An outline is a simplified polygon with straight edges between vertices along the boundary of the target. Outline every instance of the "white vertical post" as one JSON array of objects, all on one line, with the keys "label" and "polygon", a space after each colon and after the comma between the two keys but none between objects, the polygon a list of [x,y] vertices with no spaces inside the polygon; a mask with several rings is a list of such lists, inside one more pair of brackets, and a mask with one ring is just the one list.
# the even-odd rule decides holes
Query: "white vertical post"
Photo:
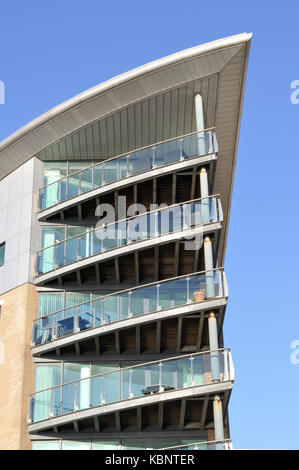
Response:
[{"label": "white vertical post", "polygon": [[202,202],[201,200],[202,208],[202,223],[205,224],[210,222],[209,198],[209,196],[208,174],[206,168],[201,168],[200,173],[200,184],[201,194]]},{"label": "white vertical post", "polygon": [[[223,441],[224,439],[223,419],[222,402],[219,395],[215,395],[214,397],[213,404],[214,423],[215,435],[215,440],[218,441]],[[216,444],[216,450],[218,449],[222,449],[222,445],[223,444],[220,443]]]},{"label": "white vertical post", "polygon": [[215,313],[210,311],[208,320],[209,339],[210,349],[211,353],[210,354],[211,368],[212,382],[220,382],[220,371],[218,345],[217,322]]},{"label": "white vertical post", "polygon": [[214,280],[213,261],[212,242],[209,236],[206,236],[204,240],[204,257],[205,261],[206,281],[206,295],[207,299],[210,299],[215,297],[214,286]]},{"label": "white vertical post", "polygon": [[198,155],[204,155],[206,154],[206,150],[205,133],[204,134],[205,125],[204,121],[203,104],[202,97],[199,93],[195,95],[195,111],[196,121],[197,139]]}]

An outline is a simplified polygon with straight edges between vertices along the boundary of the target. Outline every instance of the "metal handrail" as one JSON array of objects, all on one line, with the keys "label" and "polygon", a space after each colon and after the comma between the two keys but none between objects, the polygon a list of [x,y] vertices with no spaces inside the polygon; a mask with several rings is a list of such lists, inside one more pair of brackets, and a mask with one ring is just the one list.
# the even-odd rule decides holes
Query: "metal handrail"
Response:
[{"label": "metal handrail", "polygon": [[206,270],[182,275],[148,283],[114,292],[82,302],[63,308],[45,315],[41,316],[33,321],[34,324],[40,320],[45,319],[53,315],[66,311],[70,309],[75,309],[83,305],[86,305],[94,302],[95,301],[104,300],[109,297],[113,296],[120,295],[145,288],[155,285],[162,284],[173,281],[194,276],[204,274],[210,272],[214,272],[219,271],[224,272],[224,267],[219,267],[206,271]]},{"label": "metal handrail", "polygon": [[219,199],[221,194],[215,194],[206,197],[200,198],[195,199],[179,203],[173,204],[169,206],[155,209],[139,214],[118,220],[102,226],[94,228],[73,236],[60,241],[56,243],[50,245],[36,252],[38,254],[49,248],[55,247],[71,240],[96,231],[106,229],[111,226],[119,224],[121,222],[126,222],[130,220],[135,219],[139,217],[143,217],[157,212],[161,212],[164,210],[168,210],[178,206],[188,205],[197,202],[204,200],[215,198]]},{"label": "metal handrail", "polygon": [[157,143],[146,145],[148,146],[141,147],[130,152],[126,152],[102,161],[91,165],[83,169],[79,170],[56,181],[48,184],[40,188],[39,192],[52,185],[57,184],[64,180],[68,179],[68,178],[88,170],[94,167],[108,163],[111,161],[128,156],[146,149],[149,148],[154,148],[159,145],[176,140],[178,140],[192,135],[199,134],[215,130],[215,127],[211,127],[200,131],[196,131],[178,136],[160,141],[156,142]]},{"label": "metal handrail", "polygon": [[232,441],[230,440],[232,439],[225,439],[221,440],[205,441],[204,441],[191,443],[187,444],[173,446],[160,449],[161,450],[170,450],[184,448],[192,446],[210,445],[213,444],[222,444],[222,443],[230,445]]},{"label": "metal handrail", "polygon": [[113,374],[146,366],[163,363],[171,361],[184,359],[189,358],[197,357],[203,355],[211,355],[214,353],[218,353],[222,352],[231,353],[231,347],[227,347],[225,348],[220,348],[213,350],[206,351],[202,351],[197,353],[192,353],[184,355],[171,357],[172,358],[167,358],[135,365],[117,369],[102,373],[103,374],[96,374],[89,377],[84,377],[84,378],[62,383],[62,384],[51,387],[37,391],[30,395],[31,398],[40,393],[48,391],[53,390],[72,384],[80,383],[84,381],[93,379],[97,377],[101,377]]}]

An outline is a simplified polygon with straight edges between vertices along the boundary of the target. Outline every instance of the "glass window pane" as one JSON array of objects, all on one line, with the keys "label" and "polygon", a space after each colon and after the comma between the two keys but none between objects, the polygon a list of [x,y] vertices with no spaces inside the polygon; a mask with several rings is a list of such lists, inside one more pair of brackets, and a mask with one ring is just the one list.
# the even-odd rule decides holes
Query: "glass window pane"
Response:
[{"label": "glass window pane", "polygon": [[152,442],[150,445],[151,448],[155,449],[159,449],[176,446],[177,444],[177,442],[173,441],[155,441],[157,442]]},{"label": "glass window pane", "polygon": [[90,299],[90,295],[89,293],[73,292],[66,292],[66,306],[67,308],[83,302],[89,301]]},{"label": "glass window pane", "polygon": [[112,450],[119,449],[120,447],[120,445],[119,441],[92,441],[92,450]]},{"label": "glass window pane", "polygon": [[5,255],[5,243],[4,243],[0,245],[0,265],[1,267],[4,263]]},{"label": "glass window pane", "polygon": [[39,317],[44,316],[59,310],[63,308],[63,294],[61,293],[39,293],[39,298],[38,311]]},{"label": "glass window pane", "polygon": [[139,441],[123,440],[122,442],[122,446],[124,450],[134,450],[143,449],[147,449],[147,443],[143,441]]},{"label": "glass window pane", "polygon": [[42,238],[41,247],[42,249],[64,240],[65,238],[65,228],[63,227],[42,227]]},{"label": "glass window pane", "polygon": [[74,161],[69,161],[69,175],[70,175],[75,172],[82,170],[92,165],[92,161],[86,160],[75,160],[77,161],[72,160]]},{"label": "glass window pane", "polygon": [[90,442],[88,441],[62,441],[62,450],[89,450],[90,448]]},{"label": "glass window pane", "polygon": [[35,366],[35,392],[59,385],[61,382],[61,364],[50,364],[52,365],[44,364],[40,364]]},{"label": "glass window pane", "polygon": [[86,371],[88,371],[87,377],[88,376],[90,375],[90,364],[70,363],[65,363],[64,366],[64,373],[63,382],[69,382],[79,380],[84,377],[86,377]]},{"label": "glass window pane", "polygon": [[[199,449],[200,450],[204,450],[208,449],[208,448],[207,444],[199,444],[197,443],[204,442],[208,439],[190,439],[188,440],[181,440],[181,444],[183,445],[186,444],[190,444],[190,446],[187,446],[182,449],[189,450],[194,450],[195,447]],[[195,445],[196,444],[198,445]]]},{"label": "glass window pane", "polygon": [[60,442],[58,441],[52,441],[54,442],[48,441],[35,441],[37,442],[32,442],[32,450],[60,450]]}]

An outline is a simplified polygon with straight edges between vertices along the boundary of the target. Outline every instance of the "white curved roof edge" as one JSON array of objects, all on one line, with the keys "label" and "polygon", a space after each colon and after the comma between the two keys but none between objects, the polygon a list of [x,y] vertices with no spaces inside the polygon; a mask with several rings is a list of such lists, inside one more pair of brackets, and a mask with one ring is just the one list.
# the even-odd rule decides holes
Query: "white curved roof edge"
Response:
[{"label": "white curved roof edge", "polygon": [[72,98],[54,107],[45,113],[36,118],[9,136],[0,143],[0,153],[28,134],[52,119],[84,103],[98,95],[143,75],[171,65],[193,57],[227,47],[250,41],[253,33],[242,33],[240,34],[224,38],[213,41],[181,51],[145,64],[108,80],[76,95]]}]

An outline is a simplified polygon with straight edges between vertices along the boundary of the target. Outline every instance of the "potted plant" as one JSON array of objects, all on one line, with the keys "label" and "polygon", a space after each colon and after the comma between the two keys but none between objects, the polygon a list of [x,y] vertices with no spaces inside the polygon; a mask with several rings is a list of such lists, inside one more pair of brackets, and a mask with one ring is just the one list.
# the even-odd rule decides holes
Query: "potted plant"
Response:
[{"label": "potted plant", "polygon": [[204,284],[200,284],[200,289],[195,291],[194,290],[193,297],[193,301],[196,302],[200,302],[205,300],[206,298],[206,290]]}]

